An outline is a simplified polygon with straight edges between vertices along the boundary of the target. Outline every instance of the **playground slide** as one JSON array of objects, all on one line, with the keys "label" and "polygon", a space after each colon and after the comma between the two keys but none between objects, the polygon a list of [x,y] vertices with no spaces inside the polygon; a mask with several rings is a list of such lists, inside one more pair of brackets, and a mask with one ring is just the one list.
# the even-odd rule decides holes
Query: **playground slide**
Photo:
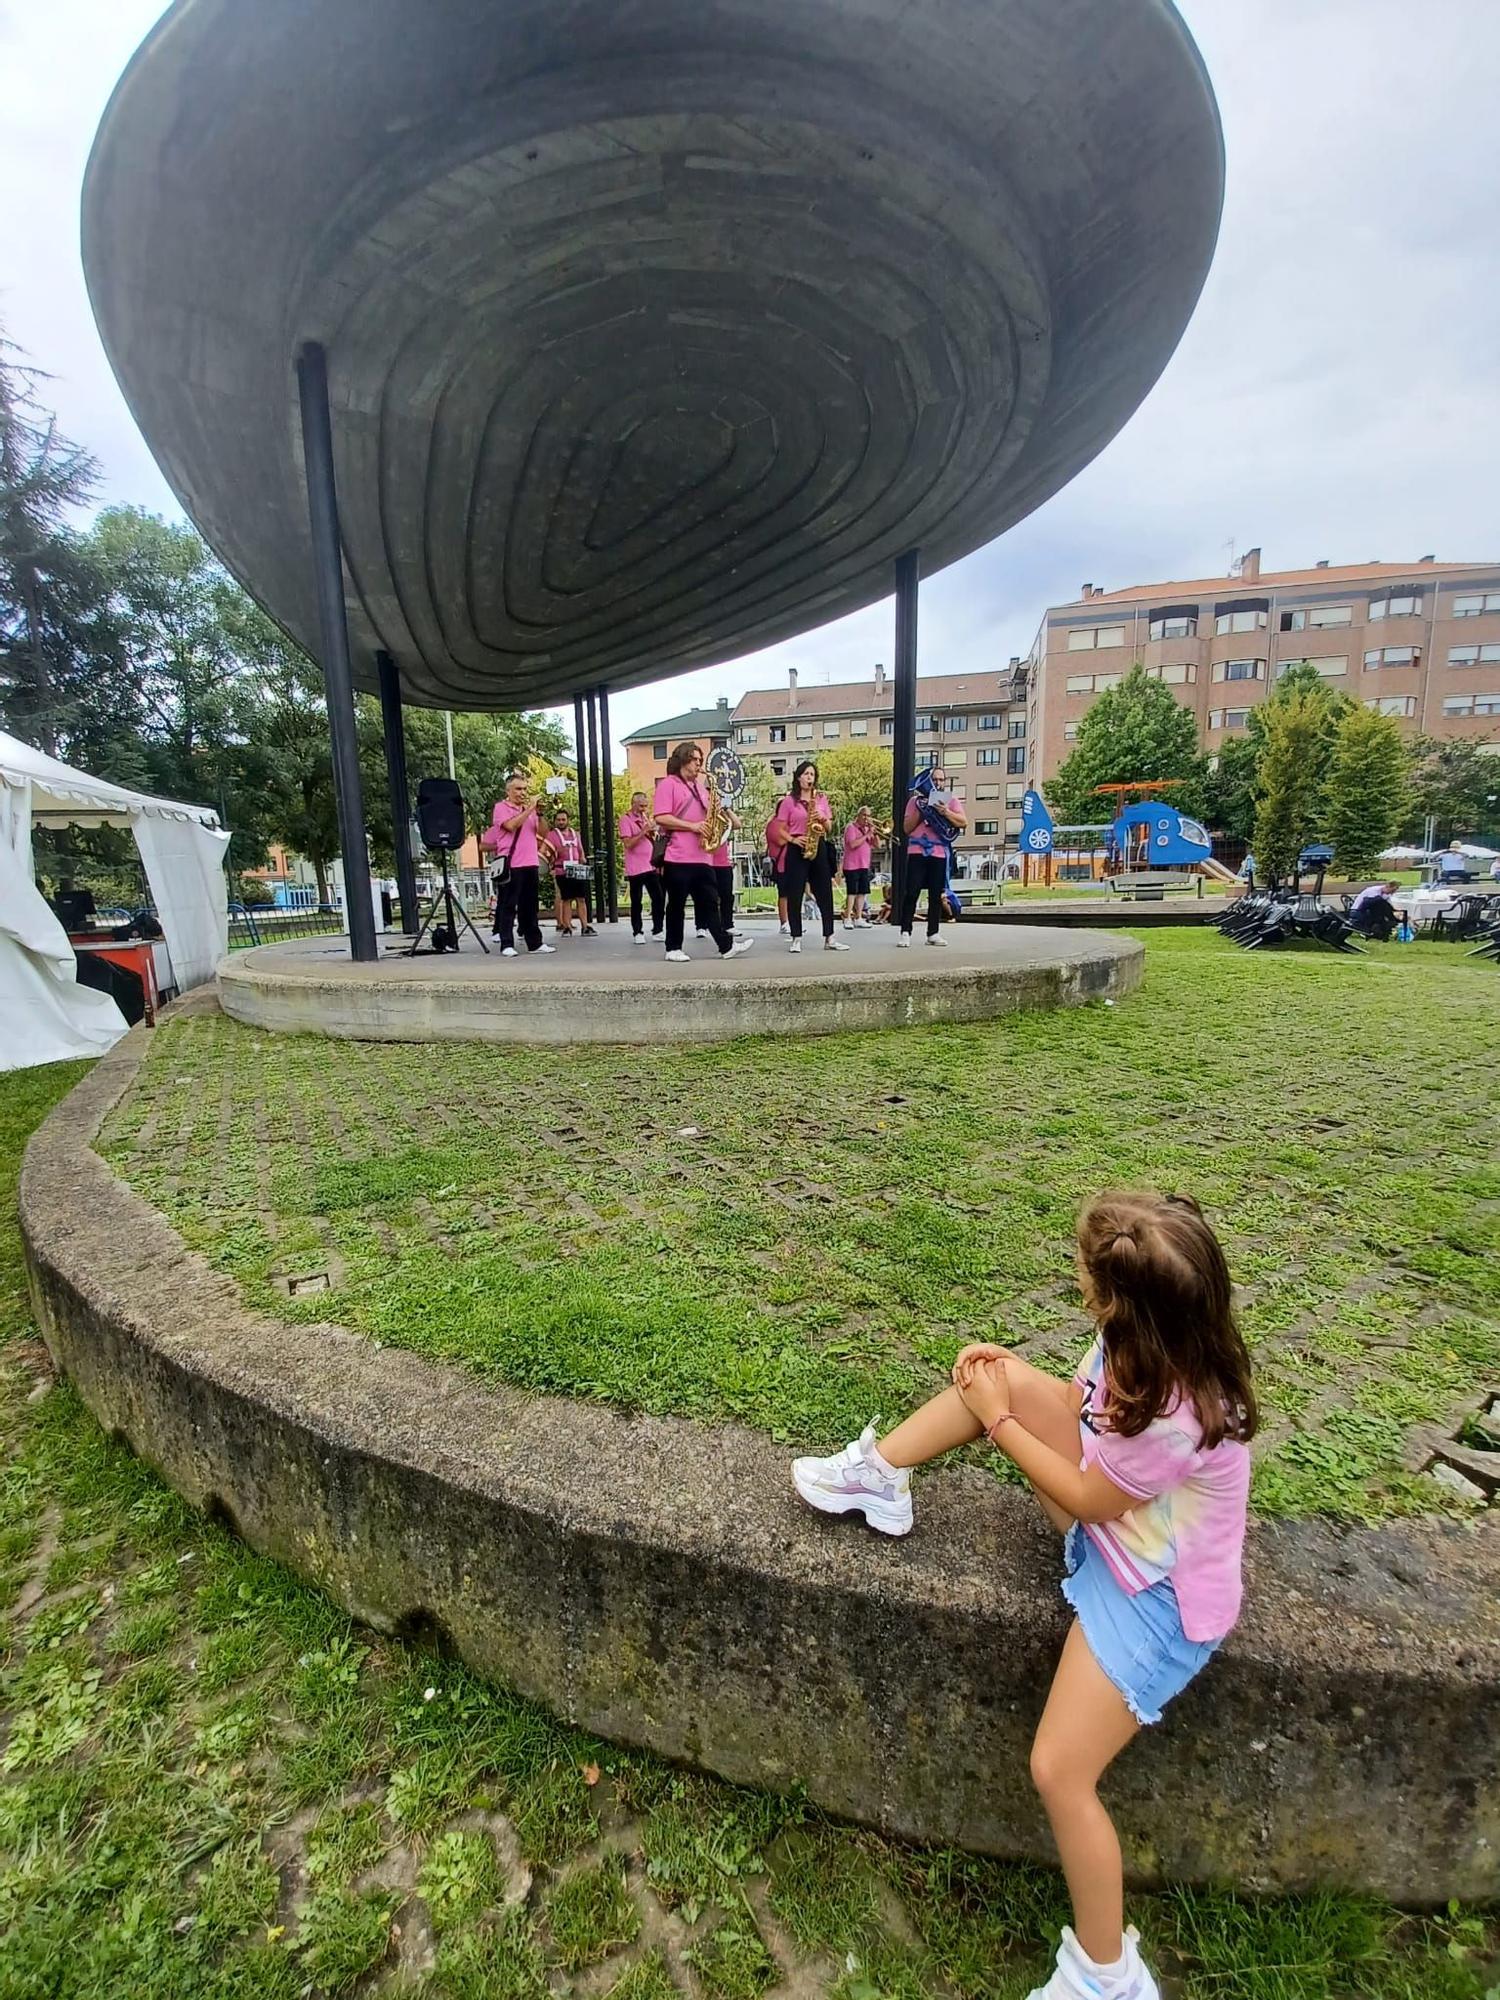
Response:
[{"label": "playground slide", "polygon": [[1234,883],[1239,879],[1234,872],[1215,859],[1210,858],[1202,861],[1197,864],[1203,874],[1211,880],[1226,883]]}]

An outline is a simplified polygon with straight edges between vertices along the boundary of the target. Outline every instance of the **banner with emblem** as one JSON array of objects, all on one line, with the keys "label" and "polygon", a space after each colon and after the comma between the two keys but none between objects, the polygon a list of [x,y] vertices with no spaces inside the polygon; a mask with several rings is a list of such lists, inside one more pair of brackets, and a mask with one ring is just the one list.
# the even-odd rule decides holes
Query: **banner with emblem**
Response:
[{"label": "banner with emblem", "polygon": [[1022,826],[1020,838],[1020,849],[1023,854],[1041,856],[1051,853],[1054,845],[1054,821],[1039,792],[1033,787],[1027,787],[1022,804]]}]

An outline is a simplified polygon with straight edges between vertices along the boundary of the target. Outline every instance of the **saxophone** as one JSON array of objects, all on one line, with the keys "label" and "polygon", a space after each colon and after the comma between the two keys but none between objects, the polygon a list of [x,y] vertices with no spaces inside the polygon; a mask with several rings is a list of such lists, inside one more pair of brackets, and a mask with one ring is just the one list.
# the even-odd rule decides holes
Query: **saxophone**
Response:
[{"label": "saxophone", "polygon": [[712,854],[725,843],[731,830],[731,816],[722,798],[716,778],[712,772],[706,772],[705,779],[708,796],[708,809],[700,836],[706,853]]},{"label": "saxophone", "polygon": [[809,862],[814,858],[824,837],[830,830],[829,824],[818,815],[814,797],[807,800],[807,818],[805,830],[801,845],[806,858]]}]

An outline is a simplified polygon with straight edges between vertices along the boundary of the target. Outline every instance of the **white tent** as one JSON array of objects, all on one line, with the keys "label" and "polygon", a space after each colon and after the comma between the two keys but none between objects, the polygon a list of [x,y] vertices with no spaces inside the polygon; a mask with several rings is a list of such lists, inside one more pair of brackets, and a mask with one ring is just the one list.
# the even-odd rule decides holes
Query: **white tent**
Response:
[{"label": "white tent", "polygon": [[0,732],[0,1071],[102,1053],[127,1027],[112,998],[76,983],[76,957],[61,924],[34,884],[32,826],[127,826],[135,836],[171,958],[173,982],[180,992],[209,980],[227,948],[227,893],[222,857],[229,838],[210,809],[157,799],[90,777]]}]

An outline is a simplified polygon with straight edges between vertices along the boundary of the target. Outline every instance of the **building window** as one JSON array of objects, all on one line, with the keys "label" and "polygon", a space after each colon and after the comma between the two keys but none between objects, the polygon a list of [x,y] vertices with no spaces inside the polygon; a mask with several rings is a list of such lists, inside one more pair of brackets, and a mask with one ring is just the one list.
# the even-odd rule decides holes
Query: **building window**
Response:
[{"label": "building window", "polygon": [[943,726],[945,733],[964,733],[968,730],[969,722],[966,716],[950,714],[944,718]]},{"label": "building window", "polygon": [[754,728],[741,727],[736,733],[736,739],[742,746],[756,743],[758,736],[758,731]]},{"label": "building window", "polygon": [[914,719],[915,732],[920,733],[934,733],[935,727],[934,717],[930,714],[918,713]]},{"label": "building window", "polygon": [[768,731],[768,737],[771,744],[785,743],[787,739],[787,733],[785,725],[771,725]]},{"label": "building window", "polygon": [[1069,695],[1092,693],[1095,685],[1094,676],[1090,675],[1076,675],[1067,677],[1065,684],[1065,693]]},{"label": "building window", "polygon": [[1419,658],[1419,649],[1408,647],[1389,647],[1365,652],[1363,662],[1366,672],[1381,668],[1413,667]]},{"label": "building window", "polygon": [[1279,622],[1280,630],[1284,632],[1327,627],[1347,626],[1353,622],[1353,607],[1349,605],[1314,606],[1281,612]]},{"label": "building window", "polygon": [[1151,618],[1148,625],[1148,637],[1154,641],[1169,639],[1195,637],[1197,633],[1197,617],[1195,613],[1191,615],[1177,614]]},{"label": "building window", "polygon": [[1024,745],[1011,746],[1007,751],[1006,769],[1010,773],[1015,774],[1024,773],[1026,766],[1026,749]]},{"label": "building window", "polygon": [[1213,678],[1216,682],[1235,682],[1259,680],[1264,678],[1265,661],[1253,659],[1220,661],[1214,665]]},{"label": "building window", "polygon": [[991,731],[998,730],[1002,724],[1002,717],[998,714],[981,714],[978,719],[978,728],[982,731]]},{"label": "building window", "polygon": [[882,737],[894,736],[894,721],[892,717],[884,717],[880,719],[879,732]]},{"label": "building window", "polygon": [[982,837],[998,837],[1000,830],[1000,822],[994,818],[976,821],[974,830],[976,835]]},{"label": "building window", "polygon": [[1197,663],[1173,663],[1147,669],[1148,677],[1169,685],[1195,684],[1197,677]]},{"label": "building window", "polygon": [[849,723],[849,733],[851,737],[867,737],[869,726],[867,718],[857,717],[851,719]]},{"label": "building window", "polygon": [[1416,696],[1397,696],[1368,699],[1363,705],[1383,715],[1407,718],[1415,716],[1417,708]]},{"label": "building window", "polygon": [[1075,722],[1069,722],[1064,725],[1063,734],[1065,742],[1072,742],[1077,739],[1079,725]]},{"label": "building window", "polygon": [[1250,710],[1243,708],[1222,710],[1212,710],[1209,714],[1209,730],[1242,730],[1247,727]]},{"label": "building window", "polygon": [[1278,680],[1294,666],[1309,665],[1325,678],[1341,677],[1347,674],[1347,656],[1321,656],[1294,660],[1290,659],[1279,662],[1276,669],[1276,676]]},{"label": "building window", "polygon": [[1419,592],[1402,592],[1371,600],[1368,609],[1368,616],[1371,621],[1388,617],[1417,616],[1421,614],[1423,606],[1423,595]]},{"label": "building window", "polygon": [[814,735],[814,725],[810,722],[798,722],[795,727],[796,740],[801,741],[807,741],[812,739]]},{"label": "building window", "polygon": [[998,766],[1001,761],[1002,751],[996,746],[995,748],[980,748],[976,753],[976,764],[980,766]]},{"label": "building window", "polygon": [[1125,644],[1125,626],[1106,626],[1070,630],[1068,637],[1068,650],[1073,651],[1116,648]]},{"label": "building window", "polygon": [[998,800],[1001,795],[1001,787],[995,783],[975,785],[975,797],[980,800]]},{"label": "building window", "polygon": [[1268,624],[1268,608],[1263,606],[1220,610],[1215,617],[1215,634],[1221,636],[1250,632],[1265,629]]},{"label": "building window", "polygon": [[668,746],[665,740],[652,744],[653,757],[655,761],[666,763],[668,755]]},{"label": "building window", "polygon": [[1475,644],[1450,648],[1448,654],[1449,667],[1460,667],[1478,664],[1500,662],[1500,645],[1486,644]]},{"label": "building window", "polygon": [[1452,614],[1455,618],[1477,616],[1487,613],[1500,612],[1500,592],[1466,594],[1455,597],[1452,604]]},{"label": "building window", "polygon": [[1005,790],[1006,804],[1011,805],[1020,805],[1024,802],[1025,786],[1021,784],[1007,783]]},{"label": "building window", "polygon": [[962,749],[944,753],[942,762],[947,770],[961,769],[967,765],[968,759],[968,753],[966,749]]},{"label": "building window", "polygon": [[825,739],[837,739],[840,735],[842,729],[838,720],[825,721],[822,726],[822,734]]},{"label": "building window", "polygon": [[1008,728],[1008,737],[1013,740],[1020,740],[1025,738],[1026,732],[1026,724],[1023,718],[1011,719]]},{"label": "building window", "polygon": [[785,759],[771,759],[770,768],[774,776],[783,777],[786,773],[787,766]]},{"label": "building window", "polygon": [[1486,717],[1500,715],[1500,692],[1487,694],[1474,694],[1446,697],[1443,702],[1442,708],[1444,717],[1482,716]]},{"label": "building window", "polygon": [[1019,835],[1023,827],[1023,821],[1020,816],[1008,817],[1005,823],[1007,835]]},{"label": "building window", "polygon": [[1117,686],[1122,682],[1124,675],[1120,673],[1094,675],[1094,686],[1096,690],[1102,692]]}]

